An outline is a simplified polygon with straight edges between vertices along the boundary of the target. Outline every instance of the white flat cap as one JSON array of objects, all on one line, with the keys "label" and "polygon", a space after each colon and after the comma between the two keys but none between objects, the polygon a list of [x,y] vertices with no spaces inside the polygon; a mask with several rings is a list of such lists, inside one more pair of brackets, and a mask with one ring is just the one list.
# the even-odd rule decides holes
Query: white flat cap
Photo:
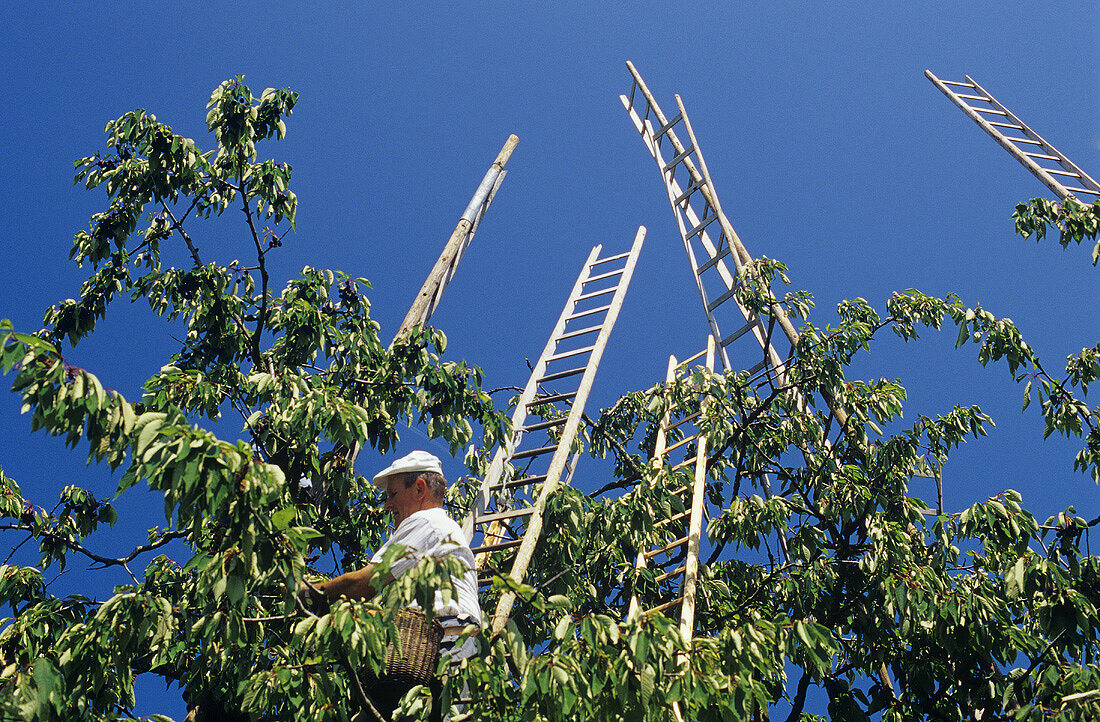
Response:
[{"label": "white flat cap", "polygon": [[428,471],[443,474],[440,460],[436,456],[424,451],[417,450],[395,461],[391,465],[374,476],[373,482],[378,488],[385,489],[385,478],[395,474],[414,472]]}]

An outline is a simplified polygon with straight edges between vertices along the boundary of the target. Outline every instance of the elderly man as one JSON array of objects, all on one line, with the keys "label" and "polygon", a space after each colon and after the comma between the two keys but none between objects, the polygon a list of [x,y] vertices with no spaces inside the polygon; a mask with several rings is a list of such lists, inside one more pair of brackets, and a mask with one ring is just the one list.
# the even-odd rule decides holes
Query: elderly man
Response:
[{"label": "elderly man", "polygon": [[[459,647],[455,647],[456,638],[471,625],[480,627],[481,621],[476,568],[473,555],[460,528],[443,510],[446,486],[439,458],[424,451],[415,451],[393,463],[374,477],[373,483],[386,492],[385,508],[393,514],[395,530],[392,536],[374,555],[364,568],[339,576],[315,587],[330,602],[340,598],[359,599],[371,598],[387,584],[413,567],[424,556],[440,557],[453,554],[466,569],[464,576],[452,578],[456,593],[445,603],[442,593],[436,590],[434,610],[444,632],[440,650],[454,659],[463,659],[476,651],[476,643],[471,636]],[[386,552],[394,543],[406,547],[407,553],[392,562],[388,575],[379,579],[378,566]],[[405,690],[392,690],[395,699],[378,701],[391,710]]]}]

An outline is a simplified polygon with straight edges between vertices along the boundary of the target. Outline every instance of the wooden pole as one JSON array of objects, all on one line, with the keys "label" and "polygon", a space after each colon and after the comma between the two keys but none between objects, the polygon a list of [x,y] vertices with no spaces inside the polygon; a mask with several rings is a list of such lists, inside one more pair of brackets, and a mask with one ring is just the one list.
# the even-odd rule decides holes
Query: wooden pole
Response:
[{"label": "wooden pole", "polygon": [[442,292],[453,275],[481,216],[491,201],[504,175],[503,168],[519,141],[518,137],[512,133],[508,138],[492,165],[487,172],[465,211],[462,215],[435,265],[429,274],[395,336],[395,341],[404,336],[415,326],[427,323],[438,304]]}]

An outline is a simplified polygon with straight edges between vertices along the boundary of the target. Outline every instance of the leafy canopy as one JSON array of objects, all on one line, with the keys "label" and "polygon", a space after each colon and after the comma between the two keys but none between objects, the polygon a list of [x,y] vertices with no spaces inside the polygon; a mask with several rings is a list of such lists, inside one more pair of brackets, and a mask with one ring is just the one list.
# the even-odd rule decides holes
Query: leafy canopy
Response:
[{"label": "leafy canopy", "polygon": [[[417,425],[465,455],[472,477],[454,485],[449,502],[462,515],[488,454],[512,430],[482,388],[479,369],[443,359],[445,337],[422,327],[386,346],[370,313],[366,280],[308,267],[276,292],[267,267],[295,224],[291,165],[260,158],[258,144],[283,137],[298,94],[269,88],[255,97],[240,77],[220,84],[209,99],[207,123],[217,147],[206,152],[141,109],[108,123],[106,150],[76,161],[76,179],[106,192],[107,209],[75,236],[71,259],[91,269],[77,296],[47,309],[43,330],[30,334],[0,324],[0,364],[31,414],[31,427],[88,450],[89,461],[121,472],[116,485],[68,486],[48,512],[7,476],[0,477],[0,530],[38,543],[38,565],[0,565],[0,601],[12,615],[0,622],[0,717],[27,720],[101,720],[132,717],[134,675],[149,673],[178,684],[195,718],[346,720],[361,707],[393,634],[393,613],[412,599],[427,600],[456,570],[450,560],[424,562],[378,599],[309,610],[292,594],[330,552],[338,562],[327,574],[357,568],[385,534],[375,489],[353,470],[348,450],[359,444],[390,451],[402,424]],[[955,514],[934,511],[908,491],[914,472],[935,474],[964,440],[984,435],[992,420],[976,406],[958,406],[903,426],[904,389],[898,381],[848,379],[847,368],[885,330],[913,342],[924,329],[955,325],[958,346],[976,345],[980,364],[1003,362],[1051,433],[1085,436],[1076,467],[1100,477],[1099,413],[1083,399],[1100,371],[1100,345],[1068,359],[1064,376],[1048,370],[1012,324],[984,309],[910,290],[893,295],[881,313],[860,298],[840,304],[837,327],[817,328],[805,319],[788,375],[780,381],[690,368],[670,383],[628,393],[588,425],[581,441],[589,454],[609,458],[610,481],[589,495],[568,487],[553,496],[537,557],[524,585],[497,578],[482,604],[513,587],[522,599],[502,636],[479,639],[480,653],[447,674],[443,704],[469,690],[471,720],[518,720],[943,719],[1085,720],[1100,716],[1098,564],[1082,547],[1095,523],[1066,512],[1039,524],[1011,489]],[[660,419],[694,415],[707,444],[707,529],[692,640],[667,613],[626,612],[633,598],[644,611],[676,597],[673,581],[633,566],[637,552],[672,541],[672,526],[657,523],[683,510],[684,470],[650,464]],[[140,399],[127,399],[63,356],[127,296],[185,332],[175,353],[145,382]],[[143,488],[164,496],[165,524],[124,557],[94,552],[90,538]],[[1024,237],[1058,227],[1064,243],[1096,238],[1097,206],[1036,200],[1017,208],[1016,227]],[[75,556],[131,574],[106,600],[51,593],[42,573]],[[761,314],[773,313],[768,288],[785,280],[783,264],[763,258],[745,269],[738,300]],[[231,208],[255,254],[248,264],[222,261],[211,225]],[[813,302],[808,293],[790,293],[782,301],[786,314],[804,320]],[[407,696],[403,710],[415,719],[431,707],[423,688]],[[821,397],[845,409],[848,419],[836,424]],[[771,499],[758,490],[766,473],[779,488]],[[488,564],[507,569],[507,551]]]}]

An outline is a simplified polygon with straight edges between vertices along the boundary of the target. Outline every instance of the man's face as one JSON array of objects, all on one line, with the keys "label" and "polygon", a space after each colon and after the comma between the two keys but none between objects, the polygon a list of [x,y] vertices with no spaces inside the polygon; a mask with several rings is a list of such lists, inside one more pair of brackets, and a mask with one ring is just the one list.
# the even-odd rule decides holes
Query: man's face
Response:
[{"label": "man's face", "polygon": [[393,513],[395,529],[406,518],[420,508],[420,497],[423,492],[418,488],[423,484],[419,479],[406,488],[405,482],[406,476],[398,474],[387,479],[387,499],[384,507]]}]

